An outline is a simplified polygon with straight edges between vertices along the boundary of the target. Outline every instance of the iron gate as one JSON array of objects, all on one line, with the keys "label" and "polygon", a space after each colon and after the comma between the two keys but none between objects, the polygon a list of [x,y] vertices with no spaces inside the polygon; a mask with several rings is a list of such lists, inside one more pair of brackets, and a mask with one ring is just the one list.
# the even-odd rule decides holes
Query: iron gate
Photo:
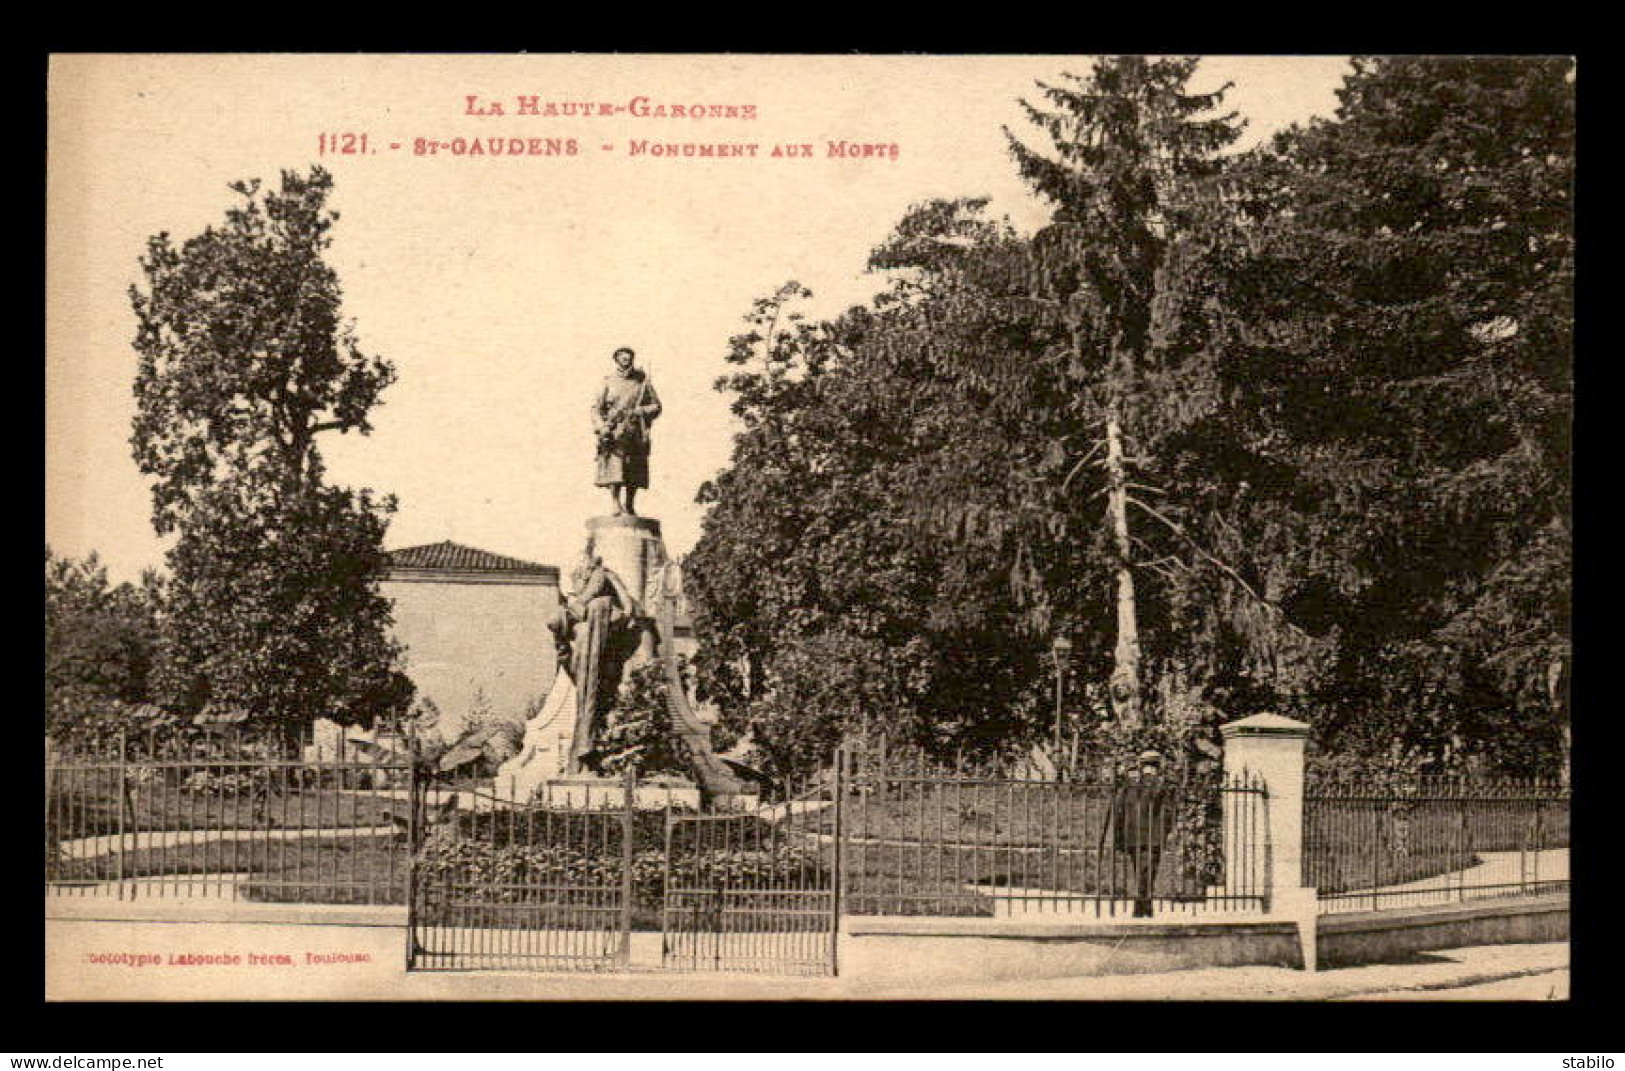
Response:
[{"label": "iron gate", "polygon": [[568,971],[611,971],[629,968],[633,902],[632,885],[638,815],[632,783],[547,785],[531,798],[466,788],[430,788],[425,781],[414,793],[414,842],[408,910],[408,970],[528,969]]},{"label": "iron gate", "polygon": [[629,775],[622,781],[545,784],[533,797],[483,788],[432,787],[420,777],[413,793],[407,967],[416,970],[528,969],[558,971],[709,970],[833,975],[839,898],[840,764],[833,778],[787,803],[730,808],[720,800],[708,814],[686,806],[663,785],[640,785]]},{"label": "iron gate", "polygon": [[819,783],[813,791],[772,806],[753,806],[737,813],[668,816],[664,857],[662,929],[662,965],[669,969],[834,975],[840,899],[840,868],[843,761],[838,755],[832,781]]}]

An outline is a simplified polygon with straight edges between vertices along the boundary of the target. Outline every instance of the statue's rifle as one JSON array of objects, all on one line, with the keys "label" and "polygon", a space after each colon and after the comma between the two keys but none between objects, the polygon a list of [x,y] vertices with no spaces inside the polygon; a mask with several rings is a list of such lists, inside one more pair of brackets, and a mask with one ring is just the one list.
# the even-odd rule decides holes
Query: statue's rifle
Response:
[{"label": "statue's rifle", "polygon": [[619,406],[610,420],[605,424],[604,441],[613,441],[619,434],[624,422],[630,419],[637,419],[639,428],[646,438],[647,429],[644,423],[641,410],[647,395],[649,380],[649,376],[645,373],[641,382],[639,392],[630,404]]}]

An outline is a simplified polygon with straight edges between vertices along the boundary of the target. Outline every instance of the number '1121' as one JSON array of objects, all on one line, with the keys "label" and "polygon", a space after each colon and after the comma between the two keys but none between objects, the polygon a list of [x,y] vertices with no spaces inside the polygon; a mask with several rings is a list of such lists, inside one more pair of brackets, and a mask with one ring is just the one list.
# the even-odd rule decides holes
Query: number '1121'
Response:
[{"label": "number '1121'", "polygon": [[340,134],[320,133],[318,155],[346,155],[369,154],[368,134],[344,133]]}]

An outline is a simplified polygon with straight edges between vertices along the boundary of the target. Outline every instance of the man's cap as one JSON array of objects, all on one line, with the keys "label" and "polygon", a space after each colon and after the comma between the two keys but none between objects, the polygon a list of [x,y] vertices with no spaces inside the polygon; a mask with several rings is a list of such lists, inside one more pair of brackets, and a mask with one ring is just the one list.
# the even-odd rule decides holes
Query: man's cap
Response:
[{"label": "man's cap", "polygon": [[1145,750],[1139,756],[1139,761],[1142,763],[1152,762],[1159,763],[1164,759],[1161,753],[1155,750]]}]

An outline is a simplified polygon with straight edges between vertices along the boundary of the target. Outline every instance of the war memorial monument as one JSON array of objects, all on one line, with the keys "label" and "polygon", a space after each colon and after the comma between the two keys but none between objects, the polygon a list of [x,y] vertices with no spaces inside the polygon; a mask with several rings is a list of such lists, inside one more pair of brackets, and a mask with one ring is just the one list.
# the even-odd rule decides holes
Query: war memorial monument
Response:
[{"label": "war memorial monument", "polygon": [[498,770],[498,783],[521,799],[546,783],[551,793],[569,795],[572,786],[599,794],[606,783],[590,766],[623,680],[633,668],[653,663],[662,666],[667,685],[672,727],[690,758],[698,784],[677,786],[673,791],[697,799],[740,794],[745,788],[712,751],[707,726],[695,715],[682,680],[674,640],[681,581],[680,566],[667,554],[658,520],[635,513],[636,492],[649,486],[651,426],[663,409],[648,372],[636,366],[634,350],[622,346],[613,355],[615,366],[593,397],[591,412],[596,445],[596,483],[610,491],[612,512],[586,519],[586,547],[571,572],[550,625],[555,650],[540,656],[557,658],[559,671],[538,713],[528,721],[520,750]]}]

